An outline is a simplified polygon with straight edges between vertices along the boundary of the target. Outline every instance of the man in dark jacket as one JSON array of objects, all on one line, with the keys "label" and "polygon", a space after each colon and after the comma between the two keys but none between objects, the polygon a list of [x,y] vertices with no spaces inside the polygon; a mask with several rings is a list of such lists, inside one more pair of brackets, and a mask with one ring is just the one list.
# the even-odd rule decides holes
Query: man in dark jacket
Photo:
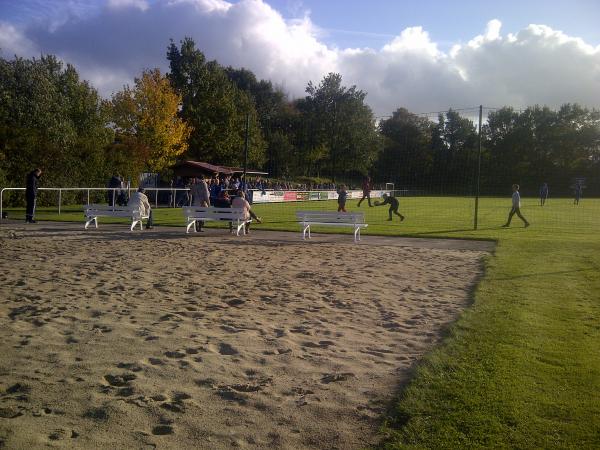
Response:
[{"label": "man in dark jacket", "polygon": [[39,168],[36,168],[27,175],[26,180],[26,223],[34,223],[37,221],[34,220],[36,201],[39,179],[43,171]]},{"label": "man in dark jacket", "polygon": [[121,194],[121,189],[123,185],[122,179],[120,175],[116,174],[111,177],[108,183],[107,187],[109,188],[107,191],[107,201],[110,206],[115,206],[115,202],[121,206],[121,205],[118,199]]}]

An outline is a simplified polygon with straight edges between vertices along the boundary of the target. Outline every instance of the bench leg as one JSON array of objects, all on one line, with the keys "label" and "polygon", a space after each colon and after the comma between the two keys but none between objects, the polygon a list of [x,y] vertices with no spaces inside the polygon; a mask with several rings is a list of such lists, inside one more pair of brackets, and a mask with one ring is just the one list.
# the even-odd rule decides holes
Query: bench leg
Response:
[{"label": "bench leg", "polygon": [[241,228],[244,236],[246,234],[245,229],[245,222],[241,221],[243,222],[240,223],[239,219],[237,223],[237,228],[236,235],[239,236],[240,230]]},{"label": "bench leg", "polygon": [[93,222],[95,223],[95,228],[97,228],[97,219],[96,217],[92,217],[92,218],[87,217],[86,219],[87,219],[84,226],[84,229],[87,229],[89,225]]},{"label": "bench leg", "polygon": [[308,236],[309,240],[311,238],[310,231],[310,225],[305,225],[303,229],[303,240],[306,240],[306,235],[308,231]]},{"label": "bench leg", "polygon": [[191,226],[194,226],[194,230],[195,232],[195,224],[196,220],[195,219],[190,222],[188,217],[188,223],[186,229],[186,233],[189,233]]}]

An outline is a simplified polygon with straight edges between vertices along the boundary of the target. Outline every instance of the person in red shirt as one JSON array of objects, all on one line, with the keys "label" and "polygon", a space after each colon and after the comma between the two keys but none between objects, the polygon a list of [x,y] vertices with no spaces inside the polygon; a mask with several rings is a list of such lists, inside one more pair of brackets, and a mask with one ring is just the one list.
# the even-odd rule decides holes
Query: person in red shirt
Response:
[{"label": "person in red shirt", "polygon": [[363,195],[361,199],[359,201],[357,206],[360,207],[361,204],[363,200],[367,199],[369,207],[372,207],[370,193],[372,189],[372,185],[370,177],[367,176],[364,180],[362,185]]}]

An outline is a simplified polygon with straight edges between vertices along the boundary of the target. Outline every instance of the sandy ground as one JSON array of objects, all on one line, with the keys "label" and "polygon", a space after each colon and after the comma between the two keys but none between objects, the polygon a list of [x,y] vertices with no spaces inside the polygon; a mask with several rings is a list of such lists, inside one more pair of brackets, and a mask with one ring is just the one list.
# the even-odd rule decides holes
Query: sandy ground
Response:
[{"label": "sandy ground", "polygon": [[357,246],[350,236],[322,237],[303,243],[298,234],[258,233],[238,239],[219,229],[191,236],[176,228],[130,233],[123,224],[84,232],[79,224],[38,224],[29,226],[5,224],[0,229],[0,443],[6,448],[174,448],[355,449],[377,442],[377,429],[398,388],[409,379],[411,366],[439,341],[442,331],[466,306],[490,245],[468,243],[365,237]]}]

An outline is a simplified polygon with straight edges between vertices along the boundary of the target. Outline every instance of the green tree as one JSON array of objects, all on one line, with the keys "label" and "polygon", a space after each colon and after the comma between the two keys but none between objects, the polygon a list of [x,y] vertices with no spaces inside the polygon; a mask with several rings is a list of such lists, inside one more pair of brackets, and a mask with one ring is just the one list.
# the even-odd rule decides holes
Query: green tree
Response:
[{"label": "green tree", "polygon": [[170,65],[169,78],[173,87],[182,97],[182,108],[180,114],[193,128],[189,141],[189,148],[184,157],[207,161],[214,164],[241,165],[244,159],[244,141],[247,115],[250,119],[250,131],[249,162],[254,165],[262,165],[265,157],[265,145],[253,100],[230,80],[225,71],[216,61],[207,61],[203,53],[195,47],[194,41],[190,38],[185,38],[179,47],[172,41],[168,48],[167,55]]},{"label": "green tree", "polygon": [[[306,89],[307,96],[295,103],[303,118],[303,126],[299,131],[303,154],[309,171],[306,175],[320,175],[321,169],[332,178],[354,176],[367,173],[378,156],[381,146],[373,115],[369,106],[365,104],[366,93],[353,86],[349,88],[342,85],[342,76],[331,72],[316,86],[310,81]],[[327,157],[319,159],[319,166],[316,171],[312,170],[315,152],[323,146],[327,151],[319,150],[318,154]]]},{"label": "green tree", "polygon": [[400,108],[393,113],[392,117],[383,121],[379,125],[380,131],[384,141],[382,153],[377,161],[375,175],[377,179],[393,182],[397,187],[422,188],[430,182],[430,178],[433,158],[431,144],[431,139],[433,124],[426,118],[410,113],[406,108]]},{"label": "green tree", "polygon": [[0,141],[0,157],[6,182],[11,185],[23,186],[25,174],[36,166],[44,168],[44,184],[51,186],[88,186],[93,185],[105,177],[106,169],[103,156],[104,148],[112,139],[114,133],[107,127],[108,112],[105,104],[94,89],[85,81],[81,81],[74,67],[69,64],[65,65],[53,56],[49,55],[36,59],[16,58],[12,60],[0,59]]},{"label": "green tree", "polygon": [[474,186],[474,177],[476,145],[478,140],[474,124],[471,119],[461,117],[459,113],[450,109],[446,114],[440,114],[436,125],[432,127],[432,135],[431,142],[433,154],[433,164],[432,181],[442,193],[446,192],[471,194]]}]

